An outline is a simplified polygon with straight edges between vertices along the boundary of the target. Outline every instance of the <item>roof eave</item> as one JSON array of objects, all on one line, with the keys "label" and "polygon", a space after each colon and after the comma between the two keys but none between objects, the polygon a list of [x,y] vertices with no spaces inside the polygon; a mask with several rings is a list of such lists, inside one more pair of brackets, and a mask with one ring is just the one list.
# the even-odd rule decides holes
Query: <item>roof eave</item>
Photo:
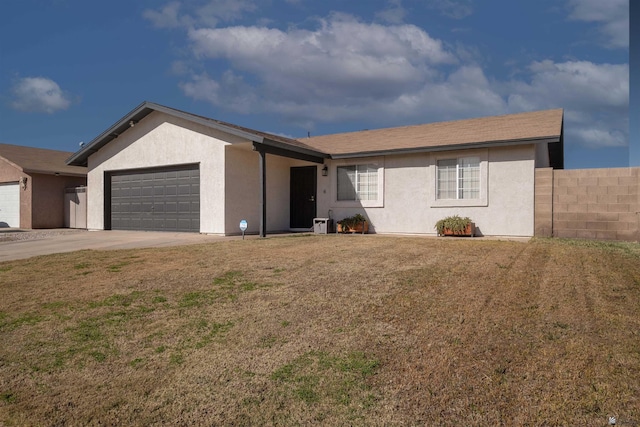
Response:
[{"label": "roof eave", "polygon": [[322,160],[329,158],[330,156],[329,154],[310,148],[301,147],[296,145],[288,144],[283,142],[277,141],[271,139],[265,138],[261,143],[268,146],[305,155],[308,156],[315,157]]},{"label": "roof eave", "polygon": [[61,176],[82,177],[86,177],[88,173],[76,172],[70,172],[50,170],[25,169],[22,171],[27,174],[33,174],[50,175]]},{"label": "roof eave", "polygon": [[269,154],[317,163],[322,164],[324,160],[330,157],[328,154],[313,150],[268,139],[264,139],[261,143],[255,142],[253,144],[255,149]]},{"label": "roof eave", "polygon": [[158,111],[196,123],[212,128],[249,140],[249,141],[262,142],[264,138],[258,135],[218,123],[215,121],[204,118],[184,112],[166,107],[161,105],[147,102],[147,104],[154,110]]},{"label": "roof eave", "polygon": [[21,171],[24,171],[22,167],[21,166],[6,158],[2,156],[0,156],[0,160],[1,160],[7,163],[13,167]]},{"label": "roof eave", "polygon": [[265,139],[261,135],[254,134],[193,115],[166,107],[161,105],[145,101],[106,130],[66,160],[67,165],[80,166],[87,166],[87,162],[90,155],[94,154],[107,144],[114,140],[131,127],[131,121],[134,125],[155,110],[175,117],[180,118],[212,128],[255,142],[261,142]]},{"label": "roof eave", "polygon": [[116,138],[130,127],[130,122],[133,121],[137,122],[145,117],[153,111],[149,102],[143,102],[122,118],[75,153],[66,160],[66,164],[74,166],[87,166],[88,157]]},{"label": "roof eave", "polygon": [[459,144],[453,144],[429,147],[422,147],[399,149],[368,151],[338,154],[330,154],[331,159],[346,159],[362,157],[371,157],[387,155],[406,154],[411,154],[429,152],[451,151],[458,150],[481,148],[501,147],[531,144],[559,142],[561,136],[547,136],[549,137],[519,139],[513,140],[478,142]]}]

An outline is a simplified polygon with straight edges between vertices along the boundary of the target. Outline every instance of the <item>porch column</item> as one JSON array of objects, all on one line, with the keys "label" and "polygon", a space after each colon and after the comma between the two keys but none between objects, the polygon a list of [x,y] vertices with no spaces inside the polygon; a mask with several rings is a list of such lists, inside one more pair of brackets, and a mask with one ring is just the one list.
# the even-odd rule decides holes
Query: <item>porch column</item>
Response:
[{"label": "porch column", "polygon": [[266,237],[266,171],[266,153],[262,150],[258,150],[260,161],[259,174],[260,172],[260,209],[261,213],[260,220],[260,229],[259,233],[260,237]]},{"label": "porch column", "polygon": [[268,153],[272,155],[301,160],[322,164],[324,163],[324,159],[330,156],[310,149],[303,149],[287,143],[265,138],[259,141],[253,140],[253,150],[258,152],[259,156],[260,190],[260,208],[261,212],[260,223],[260,237],[266,237],[267,217],[267,213],[266,200],[267,196],[266,177],[266,154]]}]

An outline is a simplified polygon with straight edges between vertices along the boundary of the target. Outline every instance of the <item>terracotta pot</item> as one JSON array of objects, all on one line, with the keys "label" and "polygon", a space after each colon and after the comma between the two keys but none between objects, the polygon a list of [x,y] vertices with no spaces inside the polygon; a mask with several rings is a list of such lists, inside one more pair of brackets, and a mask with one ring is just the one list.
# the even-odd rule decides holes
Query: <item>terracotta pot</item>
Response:
[{"label": "terracotta pot", "polygon": [[364,233],[368,233],[369,227],[368,223],[369,222],[365,221],[355,225],[355,227],[350,227],[342,228],[344,227],[340,224],[337,225],[337,232],[340,233]]},{"label": "terracotta pot", "polygon": [[466,228],[462,231],[455,232],[447,228],[444,229],[442,235],[447,236],[468,236],[473,237],[475,233],[475,227],[474,223],[469,223]]}]

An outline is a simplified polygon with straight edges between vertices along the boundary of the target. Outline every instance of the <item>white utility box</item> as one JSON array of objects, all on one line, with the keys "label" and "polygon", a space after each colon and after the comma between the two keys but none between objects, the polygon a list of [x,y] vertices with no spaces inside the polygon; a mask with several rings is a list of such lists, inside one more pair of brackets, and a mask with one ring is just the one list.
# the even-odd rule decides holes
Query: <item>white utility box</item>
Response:
[{"label": "white utility box", "polygon": [[313,223],[314,221],[314,233],[317,234],[327,234],[331,232],[332,230],[332,226],[333,220],[329,218],[314,218]]}]

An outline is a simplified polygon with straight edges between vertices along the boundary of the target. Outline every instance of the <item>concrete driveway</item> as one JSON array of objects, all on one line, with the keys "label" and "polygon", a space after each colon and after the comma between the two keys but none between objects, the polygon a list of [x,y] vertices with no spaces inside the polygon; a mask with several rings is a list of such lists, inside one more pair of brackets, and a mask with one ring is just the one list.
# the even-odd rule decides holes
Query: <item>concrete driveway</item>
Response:
[{"label": "concrete driveway", "polygon": [[[105,250],[177,246],[235,239],[241,239],[241,236],[226,237],[206,235],[195,233],[122,231],[96,231],[74,230],[35,230],[14,230],[4,230],[0,235],[0,262],[28,258],[36,256],[90,249]],[[247,236],[247,238],[256,238],[256,236]]]}]

